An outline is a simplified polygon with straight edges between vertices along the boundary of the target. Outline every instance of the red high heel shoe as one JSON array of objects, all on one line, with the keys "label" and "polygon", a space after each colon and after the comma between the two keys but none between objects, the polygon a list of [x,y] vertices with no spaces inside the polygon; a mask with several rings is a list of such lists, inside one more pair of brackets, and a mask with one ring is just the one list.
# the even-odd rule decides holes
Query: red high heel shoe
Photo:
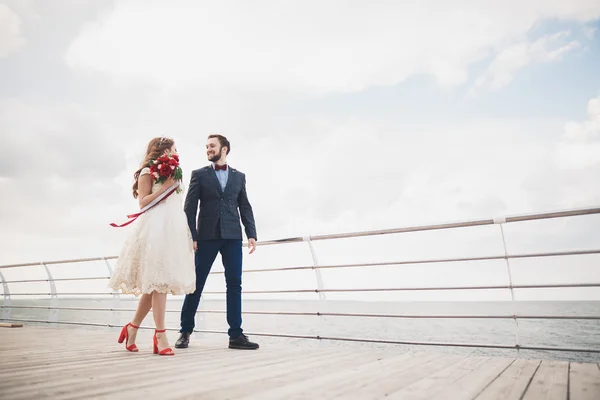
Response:
[{"label": "red high heel shoe", "polygon": [[174,355],[173,349],[169,347],[159,351],[158,348],[158,341],[156,335],[156,333],[161,333],[166,332],[166,328],[162,330],[155,330],[155,333],[153,339],[154,347],[153,352],[154,354],[165,355]]},{"label": "red high heel shoe", "polygon": [[133,328],[137,329],[140,327],[134,325],[130,323],[129,323],[123,327],[120,334],[118,341],[118,343],[123,343],[125,340],[125,344],[126,350],[133,352],[137,352],[139,351],[135,343],[129,346],[127,346],[127,341],[129,336],[128,333],[127,327],[130,326]]}]

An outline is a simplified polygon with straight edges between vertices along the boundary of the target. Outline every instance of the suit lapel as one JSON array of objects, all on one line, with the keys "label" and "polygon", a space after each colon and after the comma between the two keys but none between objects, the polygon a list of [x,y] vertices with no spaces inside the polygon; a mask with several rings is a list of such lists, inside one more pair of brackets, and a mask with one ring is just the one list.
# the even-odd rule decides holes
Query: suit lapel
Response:
[{"label": "suit lapel", "polygon": [[228,168],[229,170],[227,182],[226,183],[224,192],[226,193],[230,188],[232,184],[232,181],[236,178],[236,174],[237,172],[233,169],[229,167]]}]

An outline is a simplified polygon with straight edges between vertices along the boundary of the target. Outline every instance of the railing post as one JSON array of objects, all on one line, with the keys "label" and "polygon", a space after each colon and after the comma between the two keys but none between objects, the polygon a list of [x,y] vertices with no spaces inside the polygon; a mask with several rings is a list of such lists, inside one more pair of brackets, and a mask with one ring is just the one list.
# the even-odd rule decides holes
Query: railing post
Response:
[{"label": "railing post", "polygon": [[326,299],[323,291],[324,287],[323,279],[321,273],[320,269],[318,268],[319,264],[318,259],[316,255],[316,251],[312,243],[310,236],[302,238],[308,243],[310,249],[313,262],[313,269],[315,272],[316,279],[319,298],[320,301],[325,302]]},{"label": "railing post", "polygon": [[58,307],[58,300],[56,286],[54,280],[50,271],[47,265],[43,262],[42,262],[47,274],[51,292],[51,298],[50,307],[49,311],[48,322],[58,322],[58,316],[59,310],[55,307]]},{"label": "railing post", "polygon": [[3,301],[4,299],[3,305],[6,307],[3,307],[2,312],[2,319],[5,320],[10,320],[11,316],[12,308],[9,307],[13,304],[11,304],[11,299],[10,292],[8,287],[8,283],[5,280],[3,275],[1,271],[0,272],[0,280],[2,281],[3,293]]},{"label": "railing post", "polygon": [[[120,311],[115,310],[120,308],[120,293],[113,291],[112,294],[112,309],[113,307],[112,316],[112,322],[109,324],[115,327],[120,326]],[[110,263],[106,257],[103,257],[108,271],[109,277],[112,277],[113,271]]]},{"label": "railing post", "polygon": [[[326,299],[324,291],[323,293],[324,284],[319,264],[315,249],[312,242],[310,235],[302,239],[308,243],[311,252],[311,256],[313,261],[313,270],[315,271],[315,275],[317,284],[317,291],[319,299],[319,309],[318,314],[321,327],[326,326],[327,319],[320,314],[326,311]],[[326,336],[324,331],[325,330],[321,329],[321,336]]]},{"label": "railing post", "polygon": [[[494,218],[494,223],[499,225],[503,245],[504,253],[504,257],[506,265],[509,284],[511,296],[511,301],[514,307],[515,305],[515,299],[513,283],[512,276],[508,254],[504,231],[503,228],[503,224],[506,223],[506,217]],[[517,310],[513,307],[513,318],[515,325],[515,336],[517,353],[519,353],[520,349],[519,327],[518,323],[517,314]]]},{"label": "railing post", "polygon": [[[205,295],[201,293],[201,295],[196,315],[195,316],[195,323],[196,329],[201,330],[207,330],[206,313],[203,312],[206,308],[205,304],[206,300]],[[207,335],[203,332],[194,333],[197,337],[202,338]]]}]

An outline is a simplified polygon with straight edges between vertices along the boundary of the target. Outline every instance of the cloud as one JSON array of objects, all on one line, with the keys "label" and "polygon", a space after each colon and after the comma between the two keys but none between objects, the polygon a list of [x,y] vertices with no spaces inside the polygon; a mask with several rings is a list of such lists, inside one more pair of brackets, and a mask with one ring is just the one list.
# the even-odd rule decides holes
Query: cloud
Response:
[{"label": "cloud", "polygon": [[529,195],[532,207],[539,209],[556,209],[586,207],[596,207],[600,202],[600,187],[597,183],[600,170],[600,98],[594,98],[589,100],[587,108],[588,114],[588,119],[583,121],[571,121],[565,124],[562,133],[553,140],[546,143],[547,155],[544,162],[531,167],[531,173],[526,179],[524,184],[532,190]]},{"label": "cloud", "polygon": [[[591,205],[600,198],[593,187],[599,169],[583,165],[576,168],[564,161],[565,150],[577,143],[582,151],[593,137],[598,99],[589,103],[590,121],[568,123],[565,134],[559,121],[497,120],[489,119],[457,122],[450,124],[431,121],[414,124],[361,117],[295,117],[275,119],[260,127],[270,133],[264,137],[231,133],[243,128],[243,121],[254,127],[267,117],[253,114],[258,121],[243,118],[222,131],[233,141],[230,165],[247,173],[249,195],[254,207],[261,240],[301,235],[387,228],[445,221],[488,217]],[[90,238],[88,255],[97,255],[99,246],[111,254],[117,251],[123,232],[108,227],[108,222],[119,221],[137,206],[130,194],[131,175],[149,138],[159,133],[152,118],[139,127],[140,133],[127,140],[119,140],[130,124],[108,133],[98,116],[73,105],[53,106],[33,102],[9,101],[0,106],[0,129],[10,134],[8,153],[20,155],[18,171],[0,163],[1,175],[9,179],[2,183],[13,195],[2,200],[2,220],[17,225],[24,232],[34,223],[38,233],[65,237]],[[180,148],[186,180],[192,170],[206,164],[203,147],[209,125],[189,126],[190,113],[197,108],[181,98],[179,103],[172,103],[161,121],[173,121],[172,130]],[[131,116],[134,121],[150,111]],[[286,137],[279,139],[275,133],[283,131]]]},{"label": "cloud", "polygon": [[[600,3],[588,0],[571,1],[567,4],[541,1],[524,2],[515,0],[499,3],[491,1],[448,3],[440,0],[416,3],[384,2],[349,8],[345,2],[266,2],[249,4],[241,1],[203,4],[181,1],[166,5],[132,0],[118,3],[113,13],[88,25],[73,42],[66,55],[67,65],[77,70],[99,72],[125,80],[149,82],[167,87],[178,87],[197,84],[212,87],[268,91],[273,89],[317,93],[360,91],[373,86],[398,84],[413,75],[428,74],[444,85],[457,85],[467,81],[469,65],[484,58],[491,52],[523,52],[530,61],[558,57],[567,48],[548,56],[544,43],[553,36],[523,45],[526,50],[511,49],[535,24],[547,19],[592,21],[600,16]],[[514,72],[513,62],[509,62],[510,72]]]},{"label": "cloud", "polygon": [[594,26],[585,26],[583,29],[584,35],[589,39],[593,39],[597,30],[598,29]]},{"label": "cloud", "polygon": [[580,43],[576,39],[563,44],[561,40],[566,38],[571,34],[567,31],[563,31],[558,33],[550,35],[546,35],[532,42],[525,40],[508,46],[503,49],[497,54],[485,73],[477,79],[476,86],[481,86],[488,85],[494,90],[502,88],[511,82],[518,71],[534,63],[547,63],[556,62],[562,60],[566,54],[580,47]]},{"label": "cloud", "polygon": [[17,14],[5,4],[0,4],[0,58],[6,57],[23,45],[26,42],[21,33],[21,20]]},{"label": "cloud", "polygon": [[34,177],[40,175],[61,177],[76,181],[84,179],[99,179],[116,176],[123,168],[123,153],[111,135],[103,131],[92,115],[77,105],[54,105],[18,100],[0,100],[0,129],[3,133],[6,153],[0,160],[0,176],[17,179]]},{"label": "cloud", "polygon": [[588,120],[581,122],[569,122],[565,127],[565,132],[557,146],[558,161],[560,166],[568,170],[581,171],[594,169],[600,174],[600,97],[589,100],[587,109],[588,113]]},{"label": "cloud", "polygon": [[[79,252],[97,253],[97,248],[104,245],[95,242],[103,233],[102,226],[107,226],[110,215],[121,215],[125,213],[128,181],[117,182],[117,178],[125,168],[125,152],[120,143],[113,135],[103,130],[103,125],[97,116],[76,105],[52,104],[41,101],[12,99],[0,101],[0,130],[3,134],[4,151],[0,161],[3,192],[10,194],[0,198],[0,218],[6,228],[1,234],[8,236],[10,242],[19,243],[22,258],[25,249],[33,254],[39,253],[48,243],[57,242],[66,243],[70,238],[81,243]],[[109,243],[113,243],[118,234],[102,239]],[[67,253],[66,248],[61,251]]]},{"label": "cloud", "polygon": [[[533,134],[540,131],[553,132],[560,137],[560,123],[554,122],[483,120],[445,124],[433,120],[411,126],[401,122],[345,117],[312,119],[311,123],[295,129],[290,122],[285,140],[272,140],[233,142],[237,149],[231,164],[247,173],[249,194],[254,201],[261,238],[387,228],[460,219],[479,218],[538,210],[534,206],[535,191],[523,186],[529,175],[537,172],[537,166],[553,163],[550,142]],[[302,136],[301,132],[312,132],[312,136]]]},{"label": "cloud", "polygon": [[[588,107],[590,114],[589,121],[564,123],[562,119],[477,119],[446,123],[437,123],[435,118],[412,125],[397,121],[371,119],[363,117],[315,118],[296,128],[290,120],[269,129],[275,131],[287,129],[286,140],[234,140],[233,164],[248,174],[249,192],[255,208],[261,238],[388,228],[456,220],[463,220],[595,206],[600,203],[600,187],[595,183],[600,173],[597,126],[597,99],[592,99]],[[570,139],[584,135],[587,141]],[[311,132],[310,136],[302,136],[301,132]]]}]

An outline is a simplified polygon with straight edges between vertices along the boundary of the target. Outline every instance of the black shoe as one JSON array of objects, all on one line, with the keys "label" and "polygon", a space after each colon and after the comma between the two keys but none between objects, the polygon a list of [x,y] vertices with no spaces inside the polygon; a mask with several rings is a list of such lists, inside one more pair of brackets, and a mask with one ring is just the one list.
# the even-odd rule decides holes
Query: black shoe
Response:
[{"label": "black shoe", "polygon": [[179,337],[175,344],[175,348],[188,348],[189,343],[190,333],[184,332],[182,332]]},{"label": "black shoe", "polygon": [[241,349],[246,350],[246,349],[250,350],[259,349],[259,344],[255,343],[249,341],[247,336],[243,334],[241,334],[241,335],[235,338],[230,338],[229,343],[229,348],[232,349]]}]

